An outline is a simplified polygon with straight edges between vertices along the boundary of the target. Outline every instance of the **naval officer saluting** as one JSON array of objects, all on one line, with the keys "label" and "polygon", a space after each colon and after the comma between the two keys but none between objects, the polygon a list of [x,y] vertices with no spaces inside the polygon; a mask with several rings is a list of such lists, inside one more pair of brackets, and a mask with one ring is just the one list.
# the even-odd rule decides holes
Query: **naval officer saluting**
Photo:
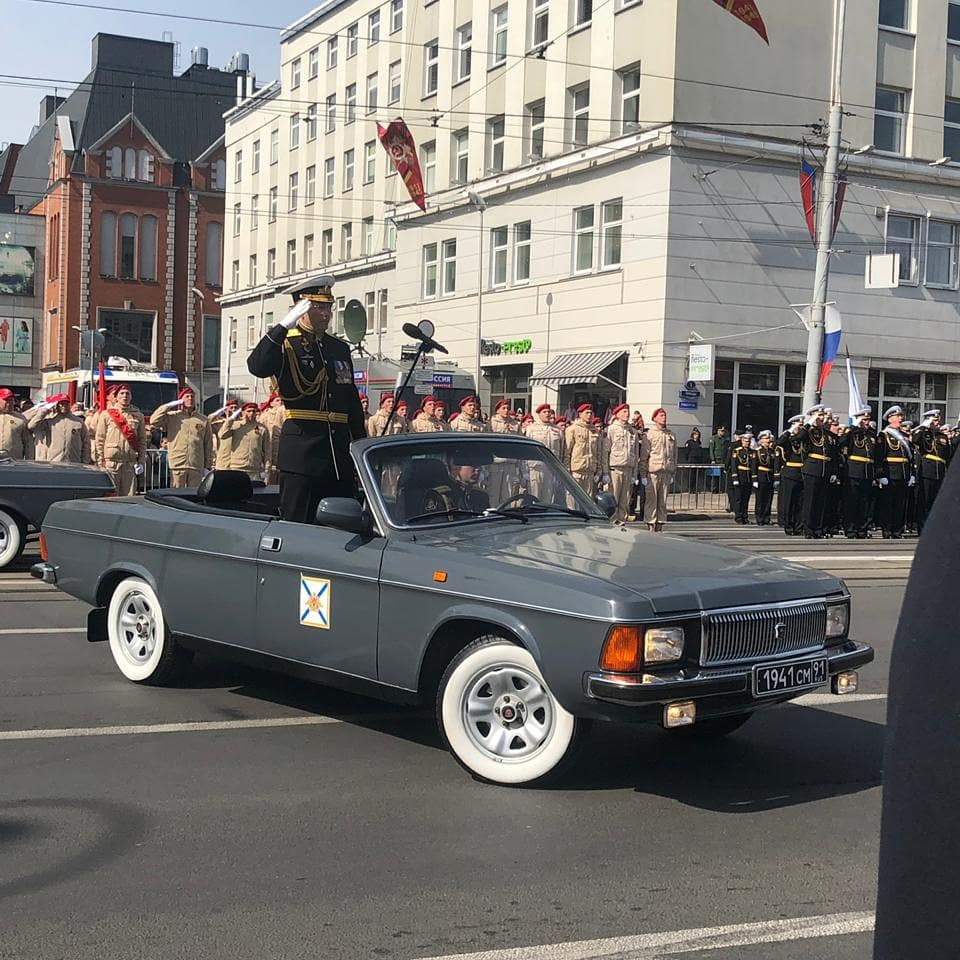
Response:
[{"label": "naval officer saluting", "polygon": [[366,436],[363,411],[355,383],[349,344],[326,333],[331,317],[333,276],[320,276],[290,289],[295,306],[280,323],[271,328],[252,351],[246,365],[253,376],[271,378],[285,406],[285,418],[281,430],[277,459],[280,487],[280,509],[283,520],[312,523],[319,501],[325,497],[356,497],[354,470],[349,451],[351,441]]}]

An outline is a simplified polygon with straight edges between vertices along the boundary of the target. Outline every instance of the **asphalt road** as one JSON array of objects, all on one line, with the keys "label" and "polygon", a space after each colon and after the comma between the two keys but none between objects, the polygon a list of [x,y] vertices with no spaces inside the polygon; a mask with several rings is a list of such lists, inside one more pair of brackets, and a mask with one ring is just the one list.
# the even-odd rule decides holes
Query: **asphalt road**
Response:
[{"label": "asphalt road", "polygon": [[859,696],[842,701],[822,695],[769,712],[720,743],[683,742],[658,729],[601,728],[575,773],[555,789],[503,789],[475,783],[445,753],[429,716],[246,669],[200,661],[185,688],[163,690],[130,685],[113,669],[106,646],[84,642],[84,606],[28,579],[25,564],[0,576],[0,925],[1,958],[191,958],[323,958],[444,958],[474,955],[492,960],[682,957],[704,960],[868,959],[874,899],[886,682],[891,642],[914,543],[794,541],[768,531],[707,522],[676,524],[677,532],[799,559],[844,575],[854,597],[854,634],[876,645],[878,661],[863,672]]}]

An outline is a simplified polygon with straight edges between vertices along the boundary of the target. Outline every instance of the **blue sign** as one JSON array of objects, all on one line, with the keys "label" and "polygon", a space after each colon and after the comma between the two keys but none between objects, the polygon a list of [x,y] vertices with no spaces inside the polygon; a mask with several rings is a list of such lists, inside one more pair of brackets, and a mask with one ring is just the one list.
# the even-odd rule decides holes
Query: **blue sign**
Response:
[{"label": "blue sign", "polygon": [[355,383],[362,383],[366,381],[367,377],[367,373],[363,370],[354,371],[354,377]]},{"label": "blue sign", "polygon": [[677,407],[681,410],[698,410],[698,402],[695,400],[690,401],[686,400],[680,400]]},{"label": "blue sign", "polygon": [[433,373],[432,378],[432,383],[434,386],[445,387],[453,387],[453,374],[447,373]]},{"label": "blue sign", "polygon": [[698,400],[701,394],[699,390],[681,389],[678,393],[679,398],[685,400]]}]

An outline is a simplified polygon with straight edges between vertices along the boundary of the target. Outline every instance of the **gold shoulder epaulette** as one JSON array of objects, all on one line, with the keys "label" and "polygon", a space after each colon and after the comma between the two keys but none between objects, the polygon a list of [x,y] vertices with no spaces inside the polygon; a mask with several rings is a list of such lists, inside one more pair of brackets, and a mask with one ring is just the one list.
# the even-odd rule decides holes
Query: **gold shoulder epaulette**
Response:
[{"label": "gold shoulder epaulette", "polygon": [[299,328],[296,327],[292,329],[287,333],[287,339],[294,337],[301,337],[301,332]]}]

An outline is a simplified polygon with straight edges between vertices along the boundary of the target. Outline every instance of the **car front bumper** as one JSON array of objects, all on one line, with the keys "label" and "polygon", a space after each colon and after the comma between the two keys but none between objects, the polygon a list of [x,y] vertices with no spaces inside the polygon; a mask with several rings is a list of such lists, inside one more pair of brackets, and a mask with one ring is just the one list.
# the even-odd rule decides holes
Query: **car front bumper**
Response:
[{"label": "car front bumper", "polygon": [[[712,668],[677,669],[673,672],[660,671],[639,676],[605,673],[587,673],[584,678],[586,696],[595,701],[631,707],[660,706],[677,701],[706,699],[703,711],[708,715],[743,712],[797,697],[817,687],[802,688],[771,696],[755,697],[752,692],[753,668],[762,660],[748,663]],[[840,644],[793,660],[812,660],[827,657],[829,677],[858,668],[874,660],[874,649],[868,645],[850,640]]]}]

